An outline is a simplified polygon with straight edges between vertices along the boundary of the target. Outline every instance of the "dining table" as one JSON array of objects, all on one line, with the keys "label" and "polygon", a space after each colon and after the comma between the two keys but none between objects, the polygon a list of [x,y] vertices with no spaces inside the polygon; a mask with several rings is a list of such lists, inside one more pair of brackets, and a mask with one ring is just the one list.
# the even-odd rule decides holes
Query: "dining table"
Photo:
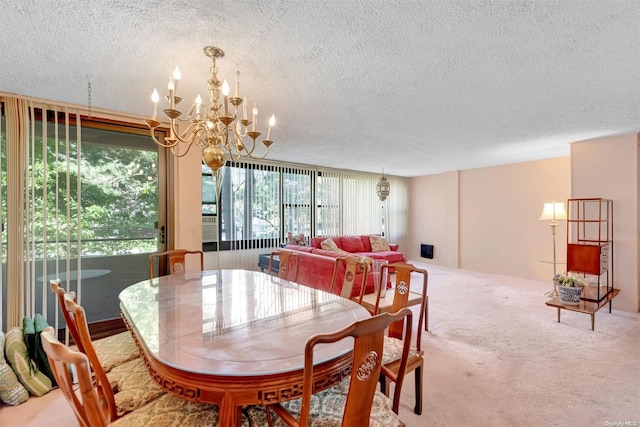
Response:
[{"label": "dining table", "polygon": [[[136,283],[124,289],[119,295],[121,313],[137,344],[154,381],[164,390],[185,399],[218,405],[221,426],[236,426],[240,424],[242,408],[249,405],[263,405],[298,398],[302,392],[305,343],[309,337],[319,333],[333,332],[370,316],[369,311],[355,302],[343,297],[261,272],[235,269],[223,269],[189,272],[158,277]],[[314,353],[314,393],[336,384],[350,375],[352,342],[343,339],[341,342],[319,346]]]}]

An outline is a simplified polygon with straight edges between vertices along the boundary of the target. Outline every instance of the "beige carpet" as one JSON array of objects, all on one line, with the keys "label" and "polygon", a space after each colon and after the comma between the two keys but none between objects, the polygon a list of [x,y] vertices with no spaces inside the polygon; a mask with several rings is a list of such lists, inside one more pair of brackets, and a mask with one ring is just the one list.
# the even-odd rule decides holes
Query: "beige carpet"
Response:
[{"label": "beige carpet", "polygon": [[[414,382],[411,374],[405,382],[400,416],[408,427],[429,426],[583,426],[632,425],[640,425],[640,315],[603,309],[596,314],[596,330],[591,332],[589,315],[577,313],[562,312],[562,323],[556,323],[556,310],[546,306],[544,293],[552,287],[550,283],[441,267],[425,264],[416,264],[429,270],[430,332],[422,336],[427,359],[424,376],[424,407],[422,416],[414,415]],[[62,395],[57,390],[41,398],[31,398],[27,403],[15,408],[0,406],[0,426],[45,426],[57,427],[77,425],[72,413]]]},{"label": "beige carpet", "polygon": [[595,316],[595,331],[591,331],[590,315],[562,311],[561,323],[557,323],[556,308],[546,307],[544,293],[553,287],[550,283],[474,272],[415,263],[429,270],[430,332],[422,336],[426,355],[423,394],[424,404],[422,416],[413,414],[413,375],[409,376],[403,387],[400,415],[407,426],[579,426],[640,425],[640,315],[602,308]]}]

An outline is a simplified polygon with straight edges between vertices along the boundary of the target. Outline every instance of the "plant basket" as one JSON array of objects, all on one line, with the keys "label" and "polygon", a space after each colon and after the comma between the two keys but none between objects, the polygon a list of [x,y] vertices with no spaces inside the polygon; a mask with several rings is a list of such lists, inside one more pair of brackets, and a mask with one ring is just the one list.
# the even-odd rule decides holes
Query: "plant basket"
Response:
[{"label": "plant basket", "polygon": [[582,293],[582,287],[569,287],[558,285],[557,287],[559,299],[563,304],[568,305],[579,305],[580,301],[581,291]]}]

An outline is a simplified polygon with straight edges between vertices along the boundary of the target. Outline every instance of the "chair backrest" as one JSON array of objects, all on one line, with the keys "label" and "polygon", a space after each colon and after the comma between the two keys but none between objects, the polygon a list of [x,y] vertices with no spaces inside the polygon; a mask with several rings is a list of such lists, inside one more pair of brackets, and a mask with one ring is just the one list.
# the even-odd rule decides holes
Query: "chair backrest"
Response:
[{"label": "chair backrest", "polygon": [[363,273],[360,275],[361,281],[361,285],[358,302],[361,303],[365,291],[368,272],[370,268],[370,259],[356,256],[342,256],[336,258],[330,288],[330,292],[334,292],[335,287],[339,278],[339,271],[341,266],[344,266],[344,273],[342,287],[340,294],[342,297],[351,299],[353,287],[358,273]]},{"label": "chair backrest", "polygon": [[[319,344],[336,342],[349,337],[353,337],[353,355],[348,394],[343,414],[342,426],[368,426],[374,395],[376,391],[381,370],[386,369],[382,365],[383,345],[386,328],[391,324],[397,322],[405,323],[405,333],[403,350],[401,360],[399,378],[404,378],[409,351],[412,323],[412,313],[410,309],[406,308],[394,314],[384,313],[354,323],[341,330],[331,333],[314,335],[307,340],[305,347],[304,376],[302,402],[299,425],[305,427],[308,423],[311,399],[313,391],[313,357],[314,347]],[[400,399],[399,393],[394,399]],[[397,385],[397,389],[401,389],[401,385]]]},{"label": "chair backrest", "polygon": [[174,249],[163,252],[151,254],[149,257],[149,278],[152,279],[156,277],[154,273],[154,261],[158,259],[158,268],[159,276],[182,273],[184,273],[186,269],[186,256],[190,254],[199,255],[200,259],[200,269],[204,271],[204,261],[203,252],[199,250]]},{"label": "chair backrest", "polygon": [[[55,279],[50,281],[50,287],[53,293],[55,294],[67,328],[74,342],[78,347],[80,351],[84,352],[76,326],[75,328],[75,323],[65,308],[65,290],[61,287],[61,283],[59,279]],[[69,293],[69,297],[75,301],[75,293]]]},{"label": "chair backrest", "polygon": [[292,281],[296,281],[299,267],[299,258],[296,251],[288,250],[279,250],[271,252],[268,270],[270,274],[274,273],[272,269],[273,265],[274,257],[277,254],[279,261],[278,277],[284,279]]},{"label": "chair backrest", "polygon": [[[403,308],[407,307],[408,304],[412,273],[416,273],[422,275],[422,288],[419,314],[416,337],[417,342],[416,347],[419,352],[421,349],[421,333],[425,319],[425,308],[427,300],[427,292],[428,274],[426,270],[418,268],[411,264],[407,263],[394,263],[382,266],[382,272],[386,269],[395,269],[396,276],[395,279],[394,296],[392,306],[389,312],[395,312]],[[389,336],[395,338],[400,338],[402,335],[402,325],[399,321],[389,327]],[[377,298],[379,301],[379,294]]]},{"label": "chair backrest", "polygon": [[80,351],[86,355],[89,361],[90,371],[93,371],[94,380],[94,384],[101,398],[104,412],[111,422],[117,418],[117,409],[113,392],[105,371],[100,362],[92,342],[86,317],[85,310],[75,302],[73,294],[68,293],[64,295],[64,308],[70,320],[67,324],[76,329],[78,337],[77,345]]},{"label": "chair backrest", "polygon": [[[48,327],[41,334],[42,344],[59,387],[72,408],[81,427],[105,427],[112,421],[104,403],[105,397],[102,390],[93,386],[89,359],[84,353],[72,350],[59,342],[52,327]],[[73,372],[77,381],[78,393],[71,373]]]}]

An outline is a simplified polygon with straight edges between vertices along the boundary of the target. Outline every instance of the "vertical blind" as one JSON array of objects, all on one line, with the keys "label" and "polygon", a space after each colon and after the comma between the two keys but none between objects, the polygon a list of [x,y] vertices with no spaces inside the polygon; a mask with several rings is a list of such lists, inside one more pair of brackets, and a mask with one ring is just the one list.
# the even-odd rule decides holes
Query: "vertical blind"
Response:
[{"label": "vertical blind", "polygon": [[[1,285],[6,288],[7,302],[6,325],[1,325],[2,329],[21,325],[23,316],[33,317],[37,312],[49,319],[49,301],[54,298],[49,288],[49,277],[66,277],[61,286],[70,291],[70,274],[63,274],[75,269],[80,272],[81,234],[80,226],[81,206],[81,126],[79,113],[69,111],[67,107],[59,107],[7,96],[0,98],[4,105],[6,115],[6,145],[2,147],[5,158],[10,159],[7,163],[6,197],[0,197],[6,201],[6,218],[1,218],[7,225],[7,246],[2,260],[6,259],[7,281]],[[82,291],[81,278],[78,277],[76,292],[80,300]],[[47,202],[54,199],[55,210],[50,213]],[[58,310],[54,314],[54,327],[59,328]]]}]

